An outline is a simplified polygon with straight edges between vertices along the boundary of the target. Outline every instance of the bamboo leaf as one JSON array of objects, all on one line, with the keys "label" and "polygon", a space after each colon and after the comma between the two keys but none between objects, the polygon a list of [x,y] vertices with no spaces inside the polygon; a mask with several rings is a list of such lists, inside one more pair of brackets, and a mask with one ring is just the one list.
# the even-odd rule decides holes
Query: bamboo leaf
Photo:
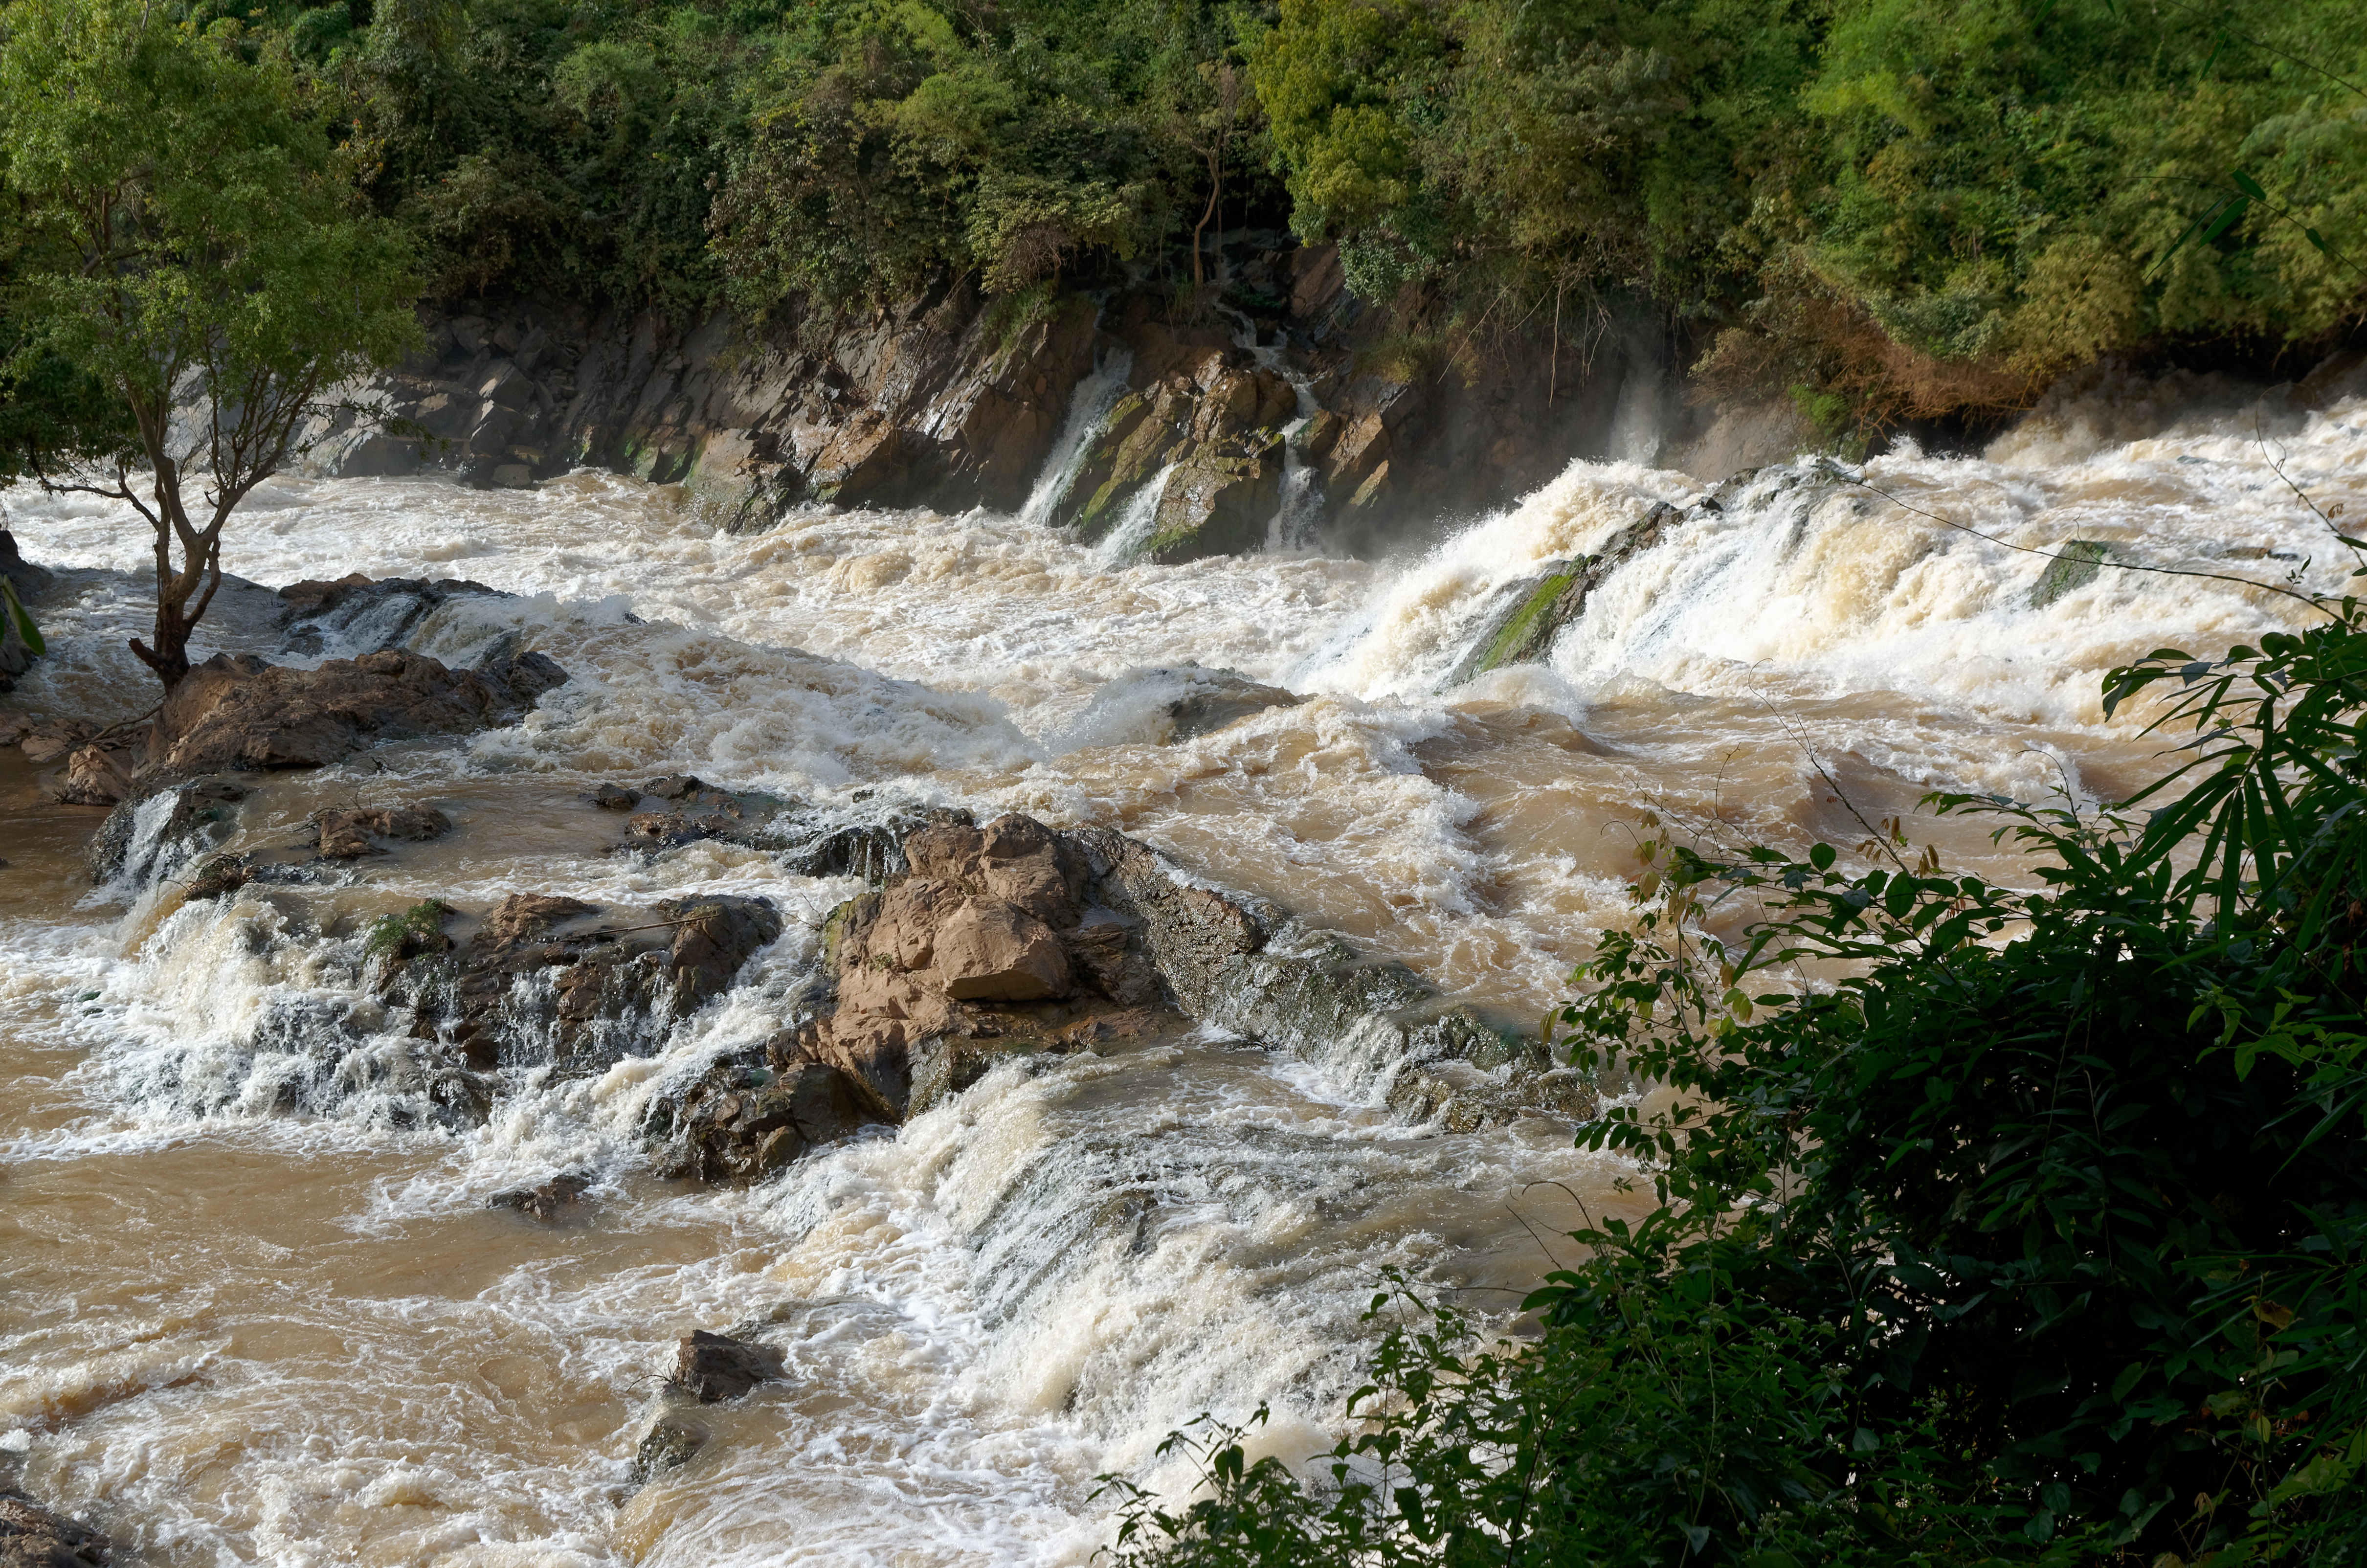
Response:
[{"label": "bamboo leaf", "polygon": [[2240,199],[2222,196],[2191,222],[2154,262],[2143,275],[2147,280],[2167,266],[2227,202]]},{"label": "bamboo leaf", "polygon": [[15,619],[20,637],[28,652],[38,656],[46,653],[46,644],[32,619],[19,598],[12,582],[0,576],[0,598],[5,598],[5,611]]},{"label": "bamboo leaf", "polygon": [[2248,206],[2248,202],[2241,198],[2231,199],[2222,213],[2201,237],[2199,243],[2207,245],[2216,241],[2240,218]]}]

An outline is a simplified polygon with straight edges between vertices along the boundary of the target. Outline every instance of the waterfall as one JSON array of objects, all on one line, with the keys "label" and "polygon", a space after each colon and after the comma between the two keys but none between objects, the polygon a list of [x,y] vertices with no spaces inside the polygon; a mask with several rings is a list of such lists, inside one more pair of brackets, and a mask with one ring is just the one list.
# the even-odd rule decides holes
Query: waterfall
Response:
[{"label": "waterfall", "polygon": [[1131,353],[1121,346],[1105,349],[1097,359],[1093,370],[1078,383],[1072,393],[1061,430],[1047,456],[1036,484],[1018,515],[1023,522],[1042,525],[1067,491],[1094,434],[1126,388],[1131,367]]}]

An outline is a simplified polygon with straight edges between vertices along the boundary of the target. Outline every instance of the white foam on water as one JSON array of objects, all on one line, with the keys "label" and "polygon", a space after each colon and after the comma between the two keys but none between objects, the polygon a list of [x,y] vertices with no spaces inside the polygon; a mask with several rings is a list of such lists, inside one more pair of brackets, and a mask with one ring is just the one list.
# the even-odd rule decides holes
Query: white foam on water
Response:
[{"label": "white foam on water", "polygon": [[[0,1142],[19,1210],[84,1250],[73,1275],[40,1275],[31,1314],[0,1335],[0,1438],[45,1496],[88,1510],[150,1562],[1084,1563],[1111,1528],[1101,1471],[1175,1485],[1152,1451],[1173,1425],[1276,1404],[1266,1444],[1295,1460],[1327,1444],[1368,1332],[1356,1322],[1382,1267],[1504,1302],[1546,1266],[1507,1205],[1552,1235],[1542,1181],[1603,1194],[1613,1173],[1543,1121],[1455,1137],[1396,1125],[1372,1105],[1370,1072],[1283,1060],[1217,1040],[997,1071],[946,1108],[832,1149],[747,1194],[674,1188],[646,1176],[639,1130],[653,1098],[783,1026],[810,983],[822,916],[857,884],[787,875],[762,853],[708,843],[648,857],[469,835],[446,859],[392,859],[177,910],[152,885],[122,916],[0,920],[0,994],[39,1113]],[[1645,803],[1732,835],[1852,838],[1851,811],[1905,810],[1928,787],[2105,795],[2140,777],[2152,748],[2096,711],[2101,671],[2158,644],[2214,649],[2295,619],[2290,603],[2237,584],[2108,571],[2041,609],[2029,590],[2062,540],[2109,540],[2147,562],[2210,570],[2327,586],[2346,566],[2271,465],[2332,506],[2367,460],[2367,402],[2312,412],[2113,382],[2058,399],[1977,459],[1898,450],[1852,487],[1788,469],[1724,495],[1613,574],[1542,663],[1439,689],[1516,585],[1703,485],[1635,462],[1586,463],[1418,556],[1377,563],[1282,556],[1129,566],[1023,517],[805,511],[753,538],[719,534],[667,491],[586,473],[518,494],[435,482],[275,481],[232,528],[228,563],[254,581],[465,573],[516,598],[457,597],[408,631],[410,645],[461,664],[500,646],[549,652],[572,676],[522,722],[461,742],[391,748],[295,786],[278,830],[342,791],[560,800],[591,780],[682,770],[849,808],[859,795],[1020,810],[1137,833],[1214,884],[1263,895],[1476,1003],[1533,1017],[1625,900],[1624,819]],[[362,985],[359,935],[373,914],[436,895],[474,911],[520,891],[633,908],[696,889],[772,897],[790,928],[727,996],[595,1077],[523,1074],[482,1127],[430,1126],[402,1020]],[[140,628],[144,543],[103,503],[7,494],[27,555],[71,572],[34,698],[140,687],[119,641]],[[793,1375],[728,1412],[702,1457],[619,1506],[640,1409],[681,1332],[768,1318]],[[1310,696],[1181,742],[1162,725],[1196,662]],[[595,1221],[554,1233],[481,1209],[486,1194],[573,1167],[595,1175]],[[217,630],[267,647],[277,601],[244,596]],[[1070,410],[1080,447],[1101,392]],[[1919,517],[1876,490],[1996,539]]]}]

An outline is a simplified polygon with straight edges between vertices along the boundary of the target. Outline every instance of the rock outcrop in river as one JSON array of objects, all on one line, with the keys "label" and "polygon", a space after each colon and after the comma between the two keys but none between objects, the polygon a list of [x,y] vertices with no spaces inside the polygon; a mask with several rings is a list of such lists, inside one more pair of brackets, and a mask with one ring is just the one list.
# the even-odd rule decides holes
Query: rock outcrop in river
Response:
[{"label": "rock outcrop in river", "polygon": [[1342,944],[1309,934],[1281,912],[1196,887],[1147,845],[1102,829],[1059,833],[1016,813],[983,824],[940,821],[902,840],[903,871],[832,914],[824,937],[831,992],[820,1011],[657,1104],[651,1131],[668,1144],[671,1169],[713,1180],[756,1180],[866,1120],[898,1122],[957,1095],[1001,1063],[1046,1064],[1074,1053],[1131,1048],[1210,1024],[1266,1046],[1358,1068],[1387,1085],[1393,1108],[1463,1130],[1536,1109],[1583,1119],[1597,1108],[1591,1085],[1555,1067],[1538,1044],[1444,1002],[1404,965],[1365,961]]},{"label": "rock outcrop in river", "polygon": [[502,900],[464,943],[444,932],[456,911],[436,901],[379,920],[368,938],[369,983],[379,995],[413,1007],[416,1032],[481,1073],[501,1066],[555,1064],[563,1074],[589,1074],[629,1055],[649,1055],[662,1028],[722,994],[750,958],[782,934],[781,917],[765,900],[725,894],[663,901],[652,909],[592,925],[601,908],[573,898],[519,893]]},{"label": "rock outcrop in river", "polygon": [[[330,634],[359,654],[307,667],[272,665],[256,654],[217,654],[192,668],[152,715],[101,730],[74,719],[52,719],[12,732],[37,767],[63,759],[42,781],[44,794],[63,803],[131,808],[159,791],[207,775],[324,767],[383,741],[467,734],[513,721],[568,677],[556,661],[502,639],[473,668],[455,668],[402,646],[404,638],[432,611],[457,597],[509,597],[467,581],[372,580],[358,574],[335,582],[305,582],[280,591],[286,605],[284,651],[317,654]],[[322,853],[339,859],[370,853],[380,840],[434,837],[428,819],[357,818],[322,824]],[[93,866],[103,881],[118,873],[130,830],[128,816],[103,828],[93,841]]]},{"label": "rock outcrop in river", "polygon": [[[1691,514],[1663,501],[1652,506],[1642,519],[1619,530],[1600,552],[1551,563],[1544,571],[1516,585],[1445,684],[1451,688],[1490,670],[1546,659],[1560,631],[1580,619],[1589,597],[1614,570],[1658,543]],[[1721,509],[1715,498],[1704,498],[1695,506],[1715,512]]]},{"label": "rock outcrop in river", "polygon": [[[1444,1001],[1403,964],[1371,961],[1269,905],[1206,889],[1146,845],[1102,828],[1059,832],[1015,813],[978,825],[965,812],[895,812],[821,831],[809,807],[676,777],[597,790],[589,804],[626,808],[620,853],[654,858],[722,836],[807,875],[862,874],[876,884],[829,915],[819,971],[787,992],[778,1028],[655,1096],[645,1127],[668,1171],[713,1182],[749,1183],[872,1123],[895,1124],[949,1100],[1005,1062],[1033,1073],[1077,1053],[1118,1054],[1205,1028],[1321,1062],[1379,1091],[1407,1119],[1464,1130],[1537,1111],[1577,1120],[1595,1113],[1591,1085],[1555,1066],[1535,1041]],[[753,960],[785,934],[784,917],[769,900],[717,892],[611,907],[557,894],[513,893],[488,908],[430,899],[370,922],[358,937],[356,1002],[315,998],[257,1033],[294,1043],[308,1065],[278,1091],[287,1104],[321,1109],[361,1084],[414,1096],[418,1115],[459,1124],[482,1119],[516,1074],[588,1074],[663,1050],[678,1027],[733,988]],[[318,815],[311,859],[254,848],[224,854],[252,787],[210,777],[181,783],[112,818],[93,859],[107,879],[180,876],[189,903],[259,892],[285,911],[353,878],[353,860],[453,829],[442,813],[422,804],[342,808]],[[325,913],[294,916],[293,940],[312,941]],[[411,1043],[389,1056],[384,1042],[407,1033]]]},{"label": "rock outcrop in river", "polygon": [[[50,587],[52,575],[44,568],[23,560],[11,532],[0,528],[0,579],[5,579],[20,600],[33,598]],[[34,654],[25,640],[14,616],[0,614],[0,694],[13,690],[16,678],[27,670]]]},{"label": "rock outcrop in river", "polygon": [[567,677],[556,662],[534,652],[495,661],[480,670],[452,669],[426,655],[391,651],[326,662],[311,670],[269,665],[255,655],[218,654],[191,669],[158,711],[149,742],[149,768],[172,776],[326,766],[381,740],[471,733],[515,716]]}]

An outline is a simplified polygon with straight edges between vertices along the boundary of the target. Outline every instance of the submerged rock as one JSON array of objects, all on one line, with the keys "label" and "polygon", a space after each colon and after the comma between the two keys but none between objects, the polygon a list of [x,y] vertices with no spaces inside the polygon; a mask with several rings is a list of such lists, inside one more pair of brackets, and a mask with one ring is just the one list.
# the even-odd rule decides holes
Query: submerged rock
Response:
[{"label": "submerged rock", "polygon": [[442,811],[426,807],[407,806],[335,810],[316,813],[313,819],[321,857],[330,859],[353,859],[385,852],[388,842],[426,842],[450,832],[453,824]]},{"label": "submerged rock", "polygon": [[899,805],[850,818],[845,811],[825,811],[762,792],[725,790],[688,775],[672,775],[637,786],[602,784],[592,792],[590,802],[600,809],[629,812],[621,850],[656,853],[707,840],[719,840],[768,853],[784,870],[809,876],[855,875],[876,885],[903,871],[902,843],[909,834],[939,820],[970,821],[968,812]]},{"label": "submerged rock", "polygon": [[666,1096],[653,1108],[650,1131],[669,1142],[659,1167],[663,1175],[741,1186],[763,1179],[815,1149],[849,1135],[876,1119],[860,1088],[838,1069],[806,1061],[777,1074],[768,1068],[728,1062],[718,1065],[680,1094]]},{"label": "submerged rock", "polygon": [[681,1413],[665,1403],[646,1421],[636,1446],[631,1469],[632,1486],[644,1486],[660,1475],[685,1465],[706,1446],[711,1435],[706,1424]]},{"label": "submerged rock", "polygon": [[255,881],[256,869],[251,856],[225,854],[209,858],[195,868],[184,892],[185,900],[192,902],[228,895]]},{"label": "submerged rock", "polygon": [[2099,575],[2102,563],[2124,558],[2119,547],[2111,541],[2075,539],[2062,541],[2031,592],[2028,602],[2032,609],[2044,609],[2067,595],[2090,583]]},{"label": "submerged rock", "polygon": [[366,945],[375,990],[388,1000],[410,1004],[418,1017],[417,1030],[458,1051],[471,1069],[554,1063],[566,1073],[589,1073],[654,1050],[664,1027],[721,994],[752,956],[782,934],[780,917],[769,902],[734,894],[662,902],[651,917],[587,926],[600,907],[561,895],[512,894],[496,906],[466,944],[455,944],[442,928],[454,911],[434,900],[379,922]]},{"label": "submerged rock", "polygon": [[434,612],[458,597],[509,598],[515,597],[470,580],[373,579],[357,573],[334,581],[305,580],[279,589],[278,596],[289,607],[283,623],[282,652],[318,655],[334,642],[352,656],[400,649]]},{"label": "submerged rock", "polygon": [[1192,672],[1197,678],[1188,683],[1192,689],[1166,705],[1170,741],[1182,741],[1215,733],[1241,719],[1274,707],[1295,707],[1308,700],[1304,696],[1256,681],[1229,669]]},{"label": "submerged rock", "polygon": [[103,1534],[51,1511],[15,1491],[0,1491],[0,1568],[102,1568],[111,1561],[111,1541]]},{"label": "submerged rock", "polygon": [[383,652],[326,662],[312,671],[273,665],[251,655],[219,654],[197,666],[175,687],[157,716],[150,744],[150,768],[166,776],[326,766],[380,741],[430,735],[462,735],[508,721],[568,677],[549,657],[533,652],[495,661],[478,670],[455,670],[422,654]]},{"label": "submerged rock", "polygon": [[[236,827],[236,807],[250,793],[243,784],[219,778],[202,778],[167,785],[147,784],[119,802],[86,845],[84,856],[94,883],[103,885],[126,876],[164,875],[224,841]],[[156,798],[169,793],[172,804],[164,806]]]},{"label": "submerged rock", "polygon": [[535,1187],[508,1189],[495,1194],[487,1199],[487,1208],[513,1210],[543,1224],[554,1224],[578,1216],[588,1207],[583,1199],[594,1184],[594,1177],[579,1173],[564,1173]]},{"label": "submerged rock", "polygon": [[1065,734],[1062,748],[1143,744],[1166,744],[1198,738],[1271,708],[1297,706],[1308,700],[1305,696],[1257,681],[1237,670],[1186,665],[1133,669],[1105,682]]}]

